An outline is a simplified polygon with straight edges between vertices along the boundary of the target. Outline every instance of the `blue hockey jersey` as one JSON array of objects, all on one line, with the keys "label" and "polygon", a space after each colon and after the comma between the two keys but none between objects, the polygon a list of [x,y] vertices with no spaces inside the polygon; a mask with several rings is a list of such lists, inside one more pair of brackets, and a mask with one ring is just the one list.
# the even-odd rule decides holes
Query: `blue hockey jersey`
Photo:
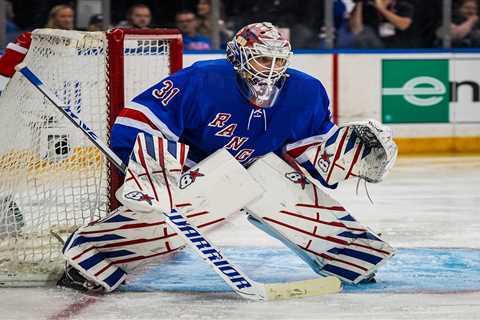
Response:
[{"label": "blue hockey jersey", "polygon": [[127,104],[118,117],[112,129],[111,144],[113,149],[125,163],[133,147],[137,133],[141,131],[155,135],[162,135],[171,140],[179,141],[190,146],[187,165],[192,166],[223,146],[240,162],[245,165],[258,157],[273,151],[280,155],[283,148],[289,145],[296,147],[310,143],[309,137],[322,137],[335,127],[331,120],[328,98],[325,89],[320,81],[302,72],[292,69],[287,70],[288,77],[273,106],[269,108],[258,108],[251,104],[240,92],[236,72],[226,59],[198,62],[166,78],[140,94]]}]

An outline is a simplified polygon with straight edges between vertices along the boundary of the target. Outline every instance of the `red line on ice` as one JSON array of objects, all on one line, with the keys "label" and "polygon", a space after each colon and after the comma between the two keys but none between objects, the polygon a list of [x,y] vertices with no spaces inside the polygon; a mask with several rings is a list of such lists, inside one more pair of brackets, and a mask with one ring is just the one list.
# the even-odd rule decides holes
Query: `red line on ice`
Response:
[{"label": "red line on ice", "polygon": [[97,302],[99,299],[95,297],[89,296],[81,296],[79,300],[68,305],[63,309],[57,313],[47,318],[49,320],[59,320],[70,319],[78,314],[89,306]]}]

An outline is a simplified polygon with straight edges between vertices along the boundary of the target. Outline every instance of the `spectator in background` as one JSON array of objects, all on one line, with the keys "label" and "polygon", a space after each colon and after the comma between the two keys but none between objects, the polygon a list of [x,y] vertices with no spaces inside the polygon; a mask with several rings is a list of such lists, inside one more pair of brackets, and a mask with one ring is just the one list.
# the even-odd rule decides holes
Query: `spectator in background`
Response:
[{"label": "spectator in background", "polygon": [[151,26],[152,17],[150,8],[144,4],[136,4],[128,8],[126,19],[126,21],[123,21],[118,24],[119,27],[131,28],[140,29],[147,29]]},{"label": "spectator in background", "polygon": [[[24,32],[16,38],[14,43],[12,42],[7,45],[4,55],[0,59],[0,93],[4,91],[9,81],[15,72],[15,66],[23,61],[31,45],[31,32]],[[50,10],[46,27],[50,28],[68,30],[73,30],[74,26],[74,11],[72,7],[68,5],[57,5]]]},{"label": "spectator in background", "polygon": [[209,38],[198,33],[199,22],[197,18],[193,12],[188,10],[184,10],[177,13],[175,18],[177,27],[182,33],[183,37],[184,48],[187,50],[211,50],[211,42]]},{"label": "spectator in background", "polygon": [[15,17],[12,4],[10,1],[6,1],[5,3],[6,19],[6,38],[7,42],[11,42],[19,35],[20,31],[14,21],[14,17]]},{"label": "spectator in background", "polygon": [[261,21],[268,21],[283,30],[285,30],[284,34],[289,33],[292,47],[297,48],[319,48],[325,35],[324,28],[324,11],[325,1],[313,0],[264,0],[260,1],[256,0],[223,0],[228,18],[229,23],[234,23],[232,29],[236,30],[240,29],[244,25]]},{"label": "spectator in background", "polygon": [[349,22],[349,13],[346,5],[343,0],[335,0],[333,8],[334,12],[335,41],[335,48],[351,48],[353,45],[353,36],[350,30],[348,20]]},{"label": "spectator in background", "polygon": [[61,4],[63,5],[57,5],[52,8],[49,13],[48,20],[47,25],[46,23],[46,28],[58,29],[69,30],[74,30],[74,8],[69,5]]},{"label": "spectator in background", "polygon": [[355,5],[350,18],[350,27],[354,37],[353,41],[355,47],[362,48],[404,48],[413,47],[415,42],[415,36],[411,27],[413,22],[414,11],[414,7],[412,3],[405,0],[355,0]]},{"label": "spectator in background", "polygon": [[[197,17],[199,25],[198,28],[198,32],[202,35],[207,37],[211,40],[212,36],[211,15],[212,13],[211,0],[199,0],[197,4]],[[235,32],[230,29],[226,25],[225,16],[223,8],[223,3],[220,2],[220,18],[218,22],[219,27],[220,39],[221,46],[224,48],[226,47],[226,42],[230,40],[233,36]]]},{"label": "spectator in background", "polygon": [[433,47],[436,41],[438,28],[442,25],[442,13],[443,1],[435,0],[420,0],[415,3],[415,15],[413,19],[413,24],[414,34],[422,36],[415,37],[416,42],[414,47],[421,48],[429,48]]},{"label": "spectator in background", "polygon": [[104,31],[107,29],[104,27],[103,16],[102,14],[95,14],[90,17],[87,29],[87,31]]},{"label": "spectator in background", "polygon": [[476,0],[460,0],[454,10],[452,18],[451,34],[452,38],[452,46],[457,47],[480,47],[480,27],[478,13],[478,4]]},{"label": "spectator in background", "polygon": [[212,28],[211,23],[211,0],[199,0],[197,4],[197,17],[199,22],[198,31],[201,34],[208,37],[211,37]]}]

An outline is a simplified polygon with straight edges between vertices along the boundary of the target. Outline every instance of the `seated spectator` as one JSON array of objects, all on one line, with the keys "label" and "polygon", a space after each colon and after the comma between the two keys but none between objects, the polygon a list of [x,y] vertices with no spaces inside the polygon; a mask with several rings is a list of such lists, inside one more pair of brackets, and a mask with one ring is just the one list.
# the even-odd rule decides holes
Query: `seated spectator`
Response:
[{"label": "seated spectator", "polygon": [[211,1],[209,0],[199,0],[197,4],[197,8],[198,28],[198,32],[203,35],[209,37],[211,37],[212,28],[210,19],[211,17]]},{"label": "seated spectator", "polygon": [[355,5],[350,18],[350,27],[354,37],[353,41],[356,48],[405,48],[412,47],[415,42],[415,38],[411,28],[415,9],[411,2],[404,0],[355,0]]},{"label": "seated spectator", "polygon": [[192,11],[185,10],[177,13],[175,18],[177,27],[182,33],[183,37],[184,49],[189,50],[207,50],[211,49],[211,42],[209,38],[198,33],[198,29],[199,23],[197,18]]},{"label": "seated spectator", "polygon": [[457,47],[480,47],[480,25],[478,19],[478,4],[476,0],[463,0],[459,1],[458,5],[454,11],[452,18],[451,34],[452,40],[452,46]]},{"label": "seated spectator", "polygon": [[[198,32],[203,35],[211,39],[212,37],[211,14],[211,0],[199,0],[197,6],[197,18],[199,22]],[[220,42],[222,45],[222,47],[226,47],[226,42],[230,40],[233,36],[235,32],[230,29],[234,26],[227,26],[225,19],[225,15],[222,5],[220,9],[220,18],[218,22],[219,28],[220,38]],[[220,2],[221,5],[223,4]]]},{"label": "seated spectator", "polygon": [[442,17],[443,1],[433,0],[422,0],[415,3],[415,16],[412,28],[414,28],[416,34],[422,36],[416,37],[417,42],[415,45],[416,48],[430,48],[436,46],[436,42],[438,29],[442,24]]},{"label": "seated spectator", "polygon": [[289,29],[291,46],[295,48],[318,48],[320,39],[325,32],[321,30],[324,24],[324,20],[323,22],[325,1],[313,0],[305,0],[301,1],[295,0],[243,0],[241,1],[225,1],[228,20],[232,25],[232,29],[237,30],[249,23],[255,23],[259,21],[268,21],[280,28],[285,29]]},{"label": "seated spectator", "polygon": [[351,48],[353,45],[353,37],[348,24],[349,14],[346,4],[343,0],[335,0],[333,5],[334,15],[335,39],[335,48]]},{"label": "seated spectator", "polygon": [[[31,32],[22,32],[15,40],[7,45],[4,55],[0,57],[0,94],[6,87],[9,81],[15,72],[15,66],[23,61],[31,45]],[[74,26],[74,11],[72,7],[68,5],[57,5],[50,10],[48,20],[46,27],[50,28],[68,30],[73,30]]]},{"label": "seated spectator", "polygon": [[103,15],[101,14],[95,14],[90,17],[89,22],[87,27],[87,31],[105,31],[106,29],[104,26]]},{"label": "seated spectator", "polygon": [[15,40],[16,37],[20,34],[20,30],[14,21],[14,17],[15,17],[13,9],[12,4],[10,1],[6,1],[5,3],[6,19],[6,38],[7,42],[11,42]]},{"label": "seated spectator", "polygon": [[48,21],[45,28],[59,29],[68,30],[74,30],[74,10],[72,6],[61,4],[63,5],[57,5],[52,8],[49,13]]},{"label": "seated spectator", "polygon": [[144,4],[135,4],[129,8],[127,12],[126,21],[122,21],[117,25],[120,27],[139,29],[149,29],[152,19],[151,11],[149,7]]}]

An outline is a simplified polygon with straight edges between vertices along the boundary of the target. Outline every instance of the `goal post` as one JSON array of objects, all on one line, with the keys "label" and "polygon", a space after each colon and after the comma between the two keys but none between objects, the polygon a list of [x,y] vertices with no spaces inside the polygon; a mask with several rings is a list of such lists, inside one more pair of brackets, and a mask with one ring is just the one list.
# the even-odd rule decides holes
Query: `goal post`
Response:
[{"label": "goal post", "polygon": [[[177,29],[126,29],[114,29],[107,33],[108,47],[109,49],[107,57],[108,61],[109,105],[111,116],[109,120],[109,130],[114,122],[116,117],[125,104],[127,102],[150,85],[160,81],[165,75],[176,72],[182,68],[183,56],[182,57],[183,48],[181,35]],[[119,204],[114,194],[118,188],[122,183],[122,178],[117,172],[115,168],[112,169],[116,171],[111,175],[110,192],[111,209],[118,208]],[[157,56],[164,56],[166,61],[160,62],[156,65],[148,62]],[[146,65],[154,67],[154,69],[136,69],[139,64]],[[160,64],[168,61],[168,73],[164,70]],[[162,70],[163,74],[160,78],[154,70]],[[138,82],[143,82],[143,88],[139,88]],[[119,82],[118,79],[124,79]]]},{"label": "goal post", "polygon": [[[116,168],[110,165],[93,145],[21,75],[15,73],[0,99],[0,286],[14,286],[37,285],[56,280],[63,267],[63,261],[61,257],[62,240],[81,225],[103,217],[111,210],[119,206],[113,194],[123,181]],[[24,62],[45,81],[61,101],[70,106],[98,135],[105,143],[109,142],[111,129],[116,117],[126,102],[144,90],[182,67],[182,38],[178,30],[166,29],[132,30],[128,29],[113,29],[107,32],[89,32],[39,29],[32,32],[32,43]]]}]

